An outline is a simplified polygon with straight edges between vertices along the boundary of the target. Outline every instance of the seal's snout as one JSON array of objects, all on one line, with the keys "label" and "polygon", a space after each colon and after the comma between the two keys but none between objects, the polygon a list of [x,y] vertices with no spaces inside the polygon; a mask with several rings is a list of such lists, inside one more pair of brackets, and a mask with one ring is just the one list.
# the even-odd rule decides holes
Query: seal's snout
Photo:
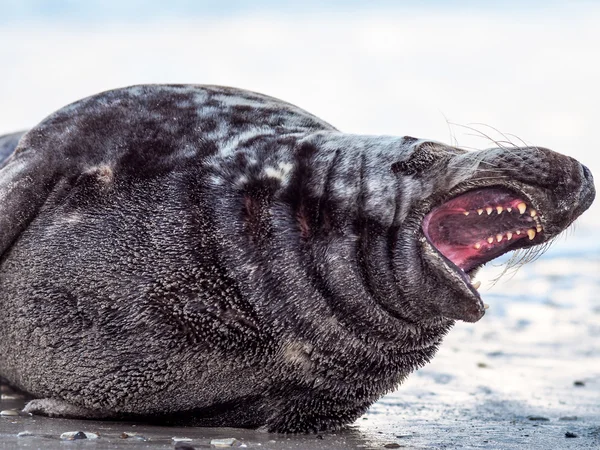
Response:
[{"label": "seal's snout", "polygon": [[582,212],[586,210],[593,202],[595,198],[596,192],[594,184],[593,176],[591,172],[587,166],[580,164],[583,176],[582,177],[582,185],[580,193],[580,197],[579,201]]}]

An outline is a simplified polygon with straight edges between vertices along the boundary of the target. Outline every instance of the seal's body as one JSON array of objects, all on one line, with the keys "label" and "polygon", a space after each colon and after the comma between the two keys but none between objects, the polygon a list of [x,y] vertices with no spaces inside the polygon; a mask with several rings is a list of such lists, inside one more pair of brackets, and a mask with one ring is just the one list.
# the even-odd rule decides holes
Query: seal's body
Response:
[{"label": "seal's body", "polygon": [[[53,416],[99,418],[162,418],[199,425],[257,427],[286,432],[332,430],[356,419],[380,396],[396,387],[411,371],[429,361],[454,320],[478,321],[485,309],[469,278],[481,264],[504,252],[545,242],[561,231],[589,206],[594,195],[590,172],[572,159],[539,147],[506,152],[498,148],[474,153],[415,138],[348,135],[292,105],[265,96],[232,88],[189,86],[139,86],[102,93],[63,108],[23,136],[0,170],[0,355],[0,375],[35,397],[25,411]],[[467,206],[484,207],[486,202],[514,208],[503,219],[472,213],[471,232],[512,227],[537,230],[535,237],[467,247],[464,237],[447,237],[444,230],[469,217]],[[536,214],[520,213],[522,203],[537,210]],[[462,219],[452,213],[460,207]]]}]

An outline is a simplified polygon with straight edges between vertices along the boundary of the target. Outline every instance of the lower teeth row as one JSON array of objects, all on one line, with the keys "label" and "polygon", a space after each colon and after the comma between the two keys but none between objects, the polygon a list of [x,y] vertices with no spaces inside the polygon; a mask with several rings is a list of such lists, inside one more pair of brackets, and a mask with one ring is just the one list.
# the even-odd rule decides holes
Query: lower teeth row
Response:
[{"label": "lower teeth row", "polygon": [[[514,234],[519,235],[524,232],[520,230],[516,230],[515,232],[507,232],[505,236],[501,234],[497,234],[495,237],[491,236],[487,238],[487,243],[491,244],[495,241],[499,243],[505,238],[507,240],[511,240]],[[538,233],[542,231],[541,225],[537,225],[535,229],[531,228],[525,231],[530,239],[528,240],[533,240],[536,235],[536,231]],[[480,249],[483,243],[478,242],[474,244],[474,249]]]}]

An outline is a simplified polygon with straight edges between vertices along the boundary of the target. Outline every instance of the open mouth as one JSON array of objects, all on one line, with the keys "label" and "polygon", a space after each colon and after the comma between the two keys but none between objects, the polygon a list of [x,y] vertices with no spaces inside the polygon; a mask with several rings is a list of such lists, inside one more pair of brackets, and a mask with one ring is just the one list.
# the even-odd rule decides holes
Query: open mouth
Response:
[{"label": "open mouth", "polygon": [[[540,214],[530,206],[529,202],[512,191],[499,187],[493,187],[473,190],[457,196],[435,208],[425,216],[422,227],[426,237],[432,246],[462,272],[463,278],[465,274],[470,275],[481,266],[509,251],[535,245],[541,241],[544,230]],[[478,288],[480,283],[476,283],[473,287]]]}]

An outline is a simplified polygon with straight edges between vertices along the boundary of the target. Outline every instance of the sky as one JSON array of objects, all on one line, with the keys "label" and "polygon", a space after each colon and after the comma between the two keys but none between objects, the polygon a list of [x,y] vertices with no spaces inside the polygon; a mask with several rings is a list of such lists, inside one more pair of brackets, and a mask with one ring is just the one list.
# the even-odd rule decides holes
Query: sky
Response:
[{"label": "sky", "polygon": [[0,0],[0,6],[3,12],[0,21],[6,23],[31,20],[52,21],[119,22],[137,23],[155,20],[176,19],[183,17],[225,17],[237,14],[261,14],[270,13],[295,15],[307,13],[317,13],[352,14],[356,12],[404,10],[411,9],[446,10],[464,9],[495,11],[544,11],[552,9],[570,9],[592,4],[591,0],[566,1],[554,0],[506,0],[500,1],[458,0],[371,0],[367,2],[363,0],[314,0],[292,1],[267,0],[171,0],[167,2],[160,0],[88,0],[84,2],[79,0]]},{"label": "sky", "polygon": [[[494,147],[492,139],[545,146],[580,159],[600,178],[600,158],[597,121],[600,116],[600,4],[593,2],[466,2],[331,1],[279,2],[266,0],[244,1],[68,1],[0,0],[0,133],[29,128],[55,110],[75,100],[108,89],[139,83],[187,83],[232,85],[262,92],[297,104],[346,132],[361,134],[410,135],[475,148]],[[581,227],[600,227],[600,206],[596,205],[581,219]]]}]

